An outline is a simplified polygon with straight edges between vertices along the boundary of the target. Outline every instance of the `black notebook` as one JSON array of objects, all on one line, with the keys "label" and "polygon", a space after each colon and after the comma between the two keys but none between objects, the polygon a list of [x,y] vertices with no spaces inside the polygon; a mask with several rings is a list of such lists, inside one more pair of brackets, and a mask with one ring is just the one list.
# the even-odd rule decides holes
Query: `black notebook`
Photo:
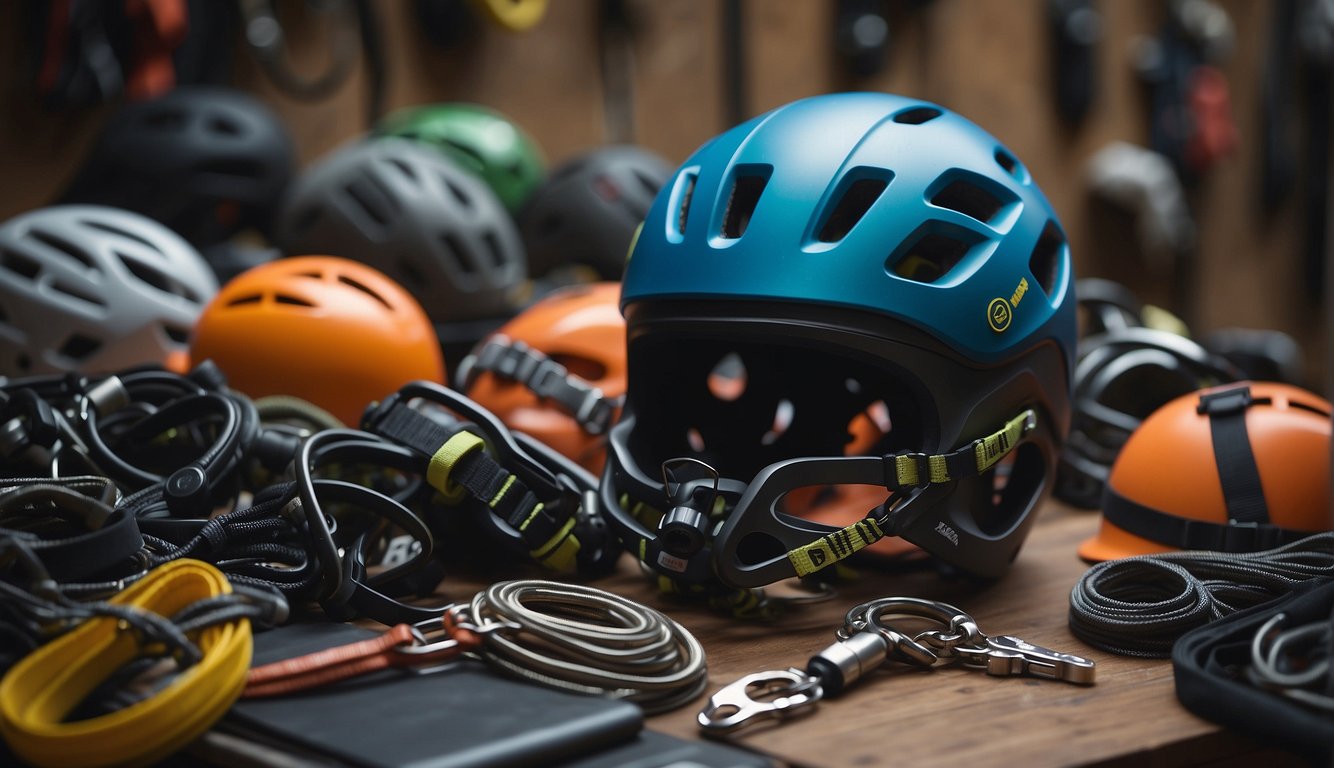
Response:
[{"label": "black notebook", "polygon": [[[227,759],[228,746],[253,746],[256,752],[287,755],[293,762],[369,767],[462,768],[469,766],[550,766],[633,740],[642,728],[642,713],[635,705],[606,698],[567,693],[502,677],[477,661],[463,659],[426,674],[390,670],[295,695],[238,701],[217,729],[227,738],[199,744],[196,757]],[[254,666],[372,637],[376,632],[352,625],[312,624],[286,627],[256,635]]]}]

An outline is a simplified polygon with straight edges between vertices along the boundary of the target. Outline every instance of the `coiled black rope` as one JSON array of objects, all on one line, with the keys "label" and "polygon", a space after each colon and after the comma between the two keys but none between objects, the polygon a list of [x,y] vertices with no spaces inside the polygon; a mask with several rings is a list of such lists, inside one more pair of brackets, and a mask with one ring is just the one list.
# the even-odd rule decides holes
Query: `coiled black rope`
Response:
[{"label": "coiled black rope", "polygon": [[1334,576],[1334,531],[1316,534],[1274,549],[1244,554],[1192,551],[1133,557],[1101,563],[1090,568],[1073,588],[1070,600],[1069,625],[1072,634],[1093,646],[1115,654],[1151,658],[1169,658],[1174,642],[1188,631],[1239,610],[1274,599],[1290,592],[1298,584],[1313,578]]}]

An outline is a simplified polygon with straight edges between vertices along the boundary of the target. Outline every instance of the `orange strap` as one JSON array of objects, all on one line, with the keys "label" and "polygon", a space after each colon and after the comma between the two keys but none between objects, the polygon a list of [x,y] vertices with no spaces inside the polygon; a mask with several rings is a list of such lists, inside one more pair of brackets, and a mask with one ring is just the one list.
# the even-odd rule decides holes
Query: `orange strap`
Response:
[{"label": "orange strap", "polygon": [[418,636],[411,625],[402,623],[393,626],[379,636],[252,668],[247,675],[243,698],[255,698],[289,694],[394,667],[403,667],[448,661],[481,645],[481,637],[471,630],[458,626],[446,618],[444,625],[452,642],[436,643],[416,651],[406,650],[416,645]]}]

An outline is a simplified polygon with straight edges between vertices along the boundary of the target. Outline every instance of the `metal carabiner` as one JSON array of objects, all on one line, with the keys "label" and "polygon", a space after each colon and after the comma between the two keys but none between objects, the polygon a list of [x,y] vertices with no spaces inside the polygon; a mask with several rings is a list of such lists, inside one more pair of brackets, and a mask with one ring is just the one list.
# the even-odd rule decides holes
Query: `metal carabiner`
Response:
[{"label": "metal carabiner", "polygon": [[711,696],[706,706],[697,716],[697,723],[708,732],[719,733],[730,732],[757,719],[773,719],[782,720],[813,710],[812,706],[824,696],[819,678],[796,668],[773,670],[749,674],[726,686]]},{"label": "metal carabiner", "polygon": [[1095,661],[1076,655],[1057,651],[1030,643],[1010,635],[986,637],[982,647],[958,647],[955,652],[965,659],[965,665],[984,669],[989,676],[1011,676],[1026,675],[1083,685],[1094,684],[1096,674]]}]

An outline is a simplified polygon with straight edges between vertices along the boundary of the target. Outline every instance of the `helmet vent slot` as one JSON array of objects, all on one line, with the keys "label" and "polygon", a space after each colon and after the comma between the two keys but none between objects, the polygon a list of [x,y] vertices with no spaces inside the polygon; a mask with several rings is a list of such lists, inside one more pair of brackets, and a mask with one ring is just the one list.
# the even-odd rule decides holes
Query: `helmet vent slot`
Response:
[{"label": "helmet vent slot", "polygon": [[1290,399],[1288,403],[1290,408],[1295,408],[1314,413],[1327,418],[1331,417],[1330,412],[1312,403],[1308,403]]},{"label": "helmet vent slot", "polygon": [[237,297],[227,302],[227,306],[232,307],[259,304],[262,300],[262,295],[258,293],[253,293]]},{"label": "helmet vent slot", "polygon": [[660,191],[662,184],[661,180],[650,176],[636,169],[633,173],[635,179],[649,196],[654,196]]},{"label": "helmet vent slot", "polygon": [[389,164],[400,172],[405,177],[409,180],[415,183],[419,183],[416,172],[412,165],[400,158],[396,157],[392,157],[388,159]]},{"label": "helmet vent slot", "polygon": [[1005,204],[1000,198],[968,178],[957,178],[934,194],[930,201],[932,205],[955,211],[983,223],[990,223]]},{"label": "helmet vent slot", "polygon": [[274,298],[274,302],[278,304],[293,306],[310,307],[314,307],[314,304],[302,298],[288,294],[280,293],[275,293]]},{"label": "helmet vent slot", "polygon": [[61,280],[57,280],[52,283],[51,288],[58,292],[81,301],[100,307],[105,307],[106,303],[103,299],[81,288],[77,288],[69,283]]},{"label": "helmet vent slot", "polygon": [[94,262],[85,252],[68,241],[49,232],[38,229],[33,229],[30,234],[33,239],[49,247],[74,260],[87,269],[96,270]]},{"label": "helmet vent slot", "polygon": [[[81,220],[80,223],[85,227],[134,241],[151,250],[160,252],[159,246],[138,234],[102,221],[94,220]],[[76,258],[85,259],[85,255],[81,253],[70,253]],[[84,262],[91,268],[95,268],[95,265],[88,261]]]},{"label": "helmet vent slot", "polygon": [[1066,245],[1064,235],[1053,222],[1048,222],[1037,242],[1030,257],[1029,268],[1044,292],[1050,296],[1057,280],[1061,254]]},{"label": "helmet vent slot", "polygon": [[459,204],[465,208],[471,208],[474,202],[471,196],[466,192],[452,179],[447,176],[441,175],[442,182]]},{"label": "helmet vent slot", "polygon": [[994,153],[994,157],[996,161],[1007,173],[1018,181],[1025,184],[1029,182],[1029,177],[1027,171],[1019,161],[1012,155],[1002,148],[997,148]]},{"label": "helmet vent slot", "polygon": [[184,127],[186,120],[185,115],[176,110],[164,110],[150,111],[144,118],[144,123],[153,128],[165,130],[178,130]]},{"label": "helmet vent slot", "polygon": [[886,171],[888,178],[880,177],[862,177],[845,184],[819,232],[818,239],[822,242],[840,242],[864,216],[886,188],[893,174]]},{"label": "helmet vent slot", "polygon": [[61,346],[58,351],[62,355],[70,359],[78,361],[86,359],[96,352],[102,345],[100,341],[80,334],[72,334]]},{"label": "helmet vent slot", "polygon": [[466,251],[456,235],[449,233],[441,236],[441,242],[446,258],[462,274],[471,276],[476,273],[475,267],[470,260],[466,258]]},{"label": "helmet vent slot", "polygon": [[488,231],[483,236],[483,240],[486,250],[490,257],[490,263],[493,268],[498,269],[503,269],[505,265],[505,260],[504,253],[498,240],[497,236],[494,232]]},{"label": "helmet vent slot", "polygon": [[30,280],[34,279],[41,273],[41,266],[37,261],[11,250],[0,250],[0,266],[15,274]]},{"label": "helmet vent slot", "polygon": [[345,275],[338,275],[338,281],[367,295],[388,309],[392,309],[388,301],[377,292],[360,282],[352,278]]},{"label": "helmet vent slot", "polygon": [[215,133],[230,136],[239,136],[242,132],[241,125],[235,121],[224,117],[213,117],[208,124],[209,129]]},{"label": "helmet vent slot", "polygon": [[226,159],[211,160],[200,164],[197,169],[200,174],[207,174],[245,178],[260,178],[266,175],[264,168],[259,163],[252,161],[234,158]]},{"label": "helmet vent slot", "polygon": [[347,185],[344,189],[347,196],[357,207],[364,216],[377,226],[384,227],[389,223],[389,203],[382,191],[366,180],[358,179]]},{"label": "helmet vent slot", "polygon": [[722,224],[722,237],[729,239],[738,239],[744,234],[768,181],[769,167],[743,166],[738,168],[729,197]]},{"label": "helmet vent slot", "polygon": [[128,271],[141,281],[160,291],[180,297],[196,303],[202,303],[202,298],[183,284],[177,281],[166,273],[139,260],[130,257],[120,252],[114,252]]},{"label": "helmet vent slot", "polygon": [[172,325],[163,324],[161,327],[165,335],[173,342],[184,345],[189,343],[190,333],[188,329]]},{"label": "helmet vent slot", "polygon": [[923,124],[939,117],[943,114],[941,109],[935,107],[925,106],[920,106],[907,109],[897,113],[892,118],[894,122],[902,124],[917,125]]},{"label": "helmet vent slot", "polygon": [[960,262],[971,248],[972,244],[956,237],[944,234],[929,232],[921,237],[900,256],[891,256],[891,263],[886,266],[897,276],[921,283],[934,283],[941,279]]},{"label": "helmet vent slot", "polygon": [[487,164],[480,152],[474,147],[452,139],[446,138],[442,140],[448,148],[464,156],[466,160],[467,165],[474,170],[479,171],[485,168]]},{"label": "helmet vent slot", "polygon": [[677,235],[685,232],[693,196],[698,178],[698,171],[684,173],[679,181],[680,191],[680,202],[676,218],[677,228]]}]

